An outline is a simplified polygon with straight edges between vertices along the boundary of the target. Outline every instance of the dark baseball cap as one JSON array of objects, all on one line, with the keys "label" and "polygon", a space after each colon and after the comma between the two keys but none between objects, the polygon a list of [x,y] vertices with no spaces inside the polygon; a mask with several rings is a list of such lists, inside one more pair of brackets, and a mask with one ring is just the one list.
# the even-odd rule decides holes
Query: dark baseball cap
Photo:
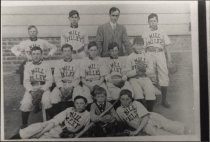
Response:
[{"label": "dark baseball cap", "polygon": [[79,15],[78,11],[74,10],[71,10],[69,13],[69,17],[71,17],[76,14],[77,14],[78,18],[79,16]]}]

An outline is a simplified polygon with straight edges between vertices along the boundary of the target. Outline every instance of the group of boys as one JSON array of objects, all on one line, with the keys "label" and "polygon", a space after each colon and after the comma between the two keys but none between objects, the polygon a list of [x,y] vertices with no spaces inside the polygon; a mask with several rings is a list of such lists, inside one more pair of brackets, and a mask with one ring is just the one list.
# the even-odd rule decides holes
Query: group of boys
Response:
[{"label": "group of boys", "polygon": [[[142,135],[139,133],[144,132],[149,135],[180,134],[184,134],[184,125],[178,122],[169,120],[158,114],[152,112],[156,97],[156,86],[160,88],[162,95],[162,105],[168,108],[170,107],[166,100],[167,88],[169,82],[167,64],[171,62],[171,58],[166,47],[170,42],[169,38],[161,31],[157,28],[158,16],[154,13],[149,15],[148,19],[150,30],[141,37],[135,38],[133,42],[133,52],[129,56],[119,57],[119,47],[116,42],[110,43],[108,47],[109,58],[101,58],[98,54],[99,50],[95,41],[89,42],[87,37],[78,27],[79,13],[74,10],[69,13],[69,19],[71,23],[70,28],[64,31],[61,36],[61,43],[62,59],[55,62],[53,74],[48,61],[43,60],[43,54],[46,43],[37,38],[38,29],[34,26],[29,26],[28,30],[29,32],[30,40],[21,45],[15,47],[11,50],[15,55],[20,56],[23,51],[28,58],[24,70],[24,86],[26,91],[21,102],[22,120],[22,126],[18,135],[19,138],[48,138],[73,137],[91,122],[95,122],[89,131],[93,136],[99,136],[112,135],[113,127],[120,131],[121,123],[126,124],[126,128],[129,128],[128,135]],[[29,113],[33,110],[38,111],[41,105],[46,111],[48,117],[48,121],[41,123],[36,123],[28,126],[28,121]],[[56,52],[56,47],[48,43],[50,49],[49,56]],[[99,115],[108,109],[110,109],[104,116]],[[54,81],[55,86],[51,87]]]}]

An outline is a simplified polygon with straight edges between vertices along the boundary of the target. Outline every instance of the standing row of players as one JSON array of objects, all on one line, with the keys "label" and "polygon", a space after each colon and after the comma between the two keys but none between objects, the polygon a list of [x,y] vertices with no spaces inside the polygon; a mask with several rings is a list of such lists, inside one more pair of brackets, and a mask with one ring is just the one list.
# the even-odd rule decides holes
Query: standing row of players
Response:
[{"label": "standing row of players", "polygon": [[[40,89],[44,92],[42,99],[43,106],[50,117],[54,115],[51,113],[57,112],[56,109],[63,108],[58,105],[64,95],[71,91],[73,97],[84,94],[88,101],[88,103],[92,103],[92,98],[91,93],[95,85],[98,85],[106,89],[107,93],[107,100],[113,103],[114,100],[118,99],[120,90],[124,87],[132,91],[133,97],[141,102],[146,106],[148,110],[152,111],[155,98],[155,90],[150,78],[156,78],[154,73],[157,69],[158,75],[158,85],[160,86],[163,100],[162,103],[164,107],[170,107],[166,100],[167,87],[169,83],[168,73],[165,53],[168,53],[166,47],[170,42],[169,38],[159,30],[157,25],[158,21],[158,18],[156,14],[149,14],[148,19],[150,30],[145,34],[144,39],[140,38],[134,40],[133,48],[134,52],[130,54],[124,62],[117,58],[119,49],[119,45],[114,42],[109,44],[110,60],[104,60],[98,56],[98,46],[93,42],[88,43],[87,35],[86,37],[78,28],[78,20],[79,16],[78,12],[73,10],[69,14],[69,18],[71,23],[71,27],[62,33],[61,40],[63,54],[65,59],[61,60],[56,66],[54,74],[54,79],[56,83],[56,87],[52,91],[48,90],[52,83],[53,79],[48,63],[44,61],[40,60],[44,48],[51,48],[49,55],[51,55],[56,51],[56,47],[48,43],[43,40],[37,39],[38,30],[35,26],[31,26],[28,28],[30,39],[11,49],[15,55],[26,55],[29,61],[32,56],[32,62],[27,62],[24,73],[24,85],[26,89],[26,92],[22,101],[20,109],[22,110],[23,125],[27,125],[28,117],[33,105],[31,93]],[[139,60],[145,62],[146,68],[144,70],[136,68]],[[119,13],[118,9],[113,9],[110,14],[118,12]],[[80,60],[74,60],[74,58],[80,58],[84,58]],[[72,64],[73,68],[68,65],[69,61]],[[168,56],[167,61],[170,61],[170,56]],[[146,103],[142,100],[146,99]],[[59,76],[62,78],[59,81]],[[22,54],[23,51],[26,54]],[[113,65],[115,68],[113,71]]]}]

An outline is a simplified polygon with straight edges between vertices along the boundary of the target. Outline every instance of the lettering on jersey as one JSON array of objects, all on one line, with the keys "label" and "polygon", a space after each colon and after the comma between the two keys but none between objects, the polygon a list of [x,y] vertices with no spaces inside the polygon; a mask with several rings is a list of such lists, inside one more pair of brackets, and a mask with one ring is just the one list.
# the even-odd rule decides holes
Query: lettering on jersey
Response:
[{"label": "lettering on jersey", "polygon": [[124,113],[126,116],[126,121],[130,121],[129,122],[137,118],[139,118],[137,111],[137,108],[132,105],[130,106],[125,109],[124,108]]},{"label": "lettering on jersey", "polygon": [[65,40],[67,41],[65,42],[73,41],[77,41],[82,42],[82,39],[80,35],[80,32],[76,30],[73,30],[68,32],[68,38],[67,36]]},{"label": "lettering on jersey", "polygon": [[119,62],[117,62],[113,61],[110,65],[111,70],[110,73],[115,72],[122,73],[122,69]]},{"label": "lettering on jersey", "polygon": [[155,32],[151,32],[153,33],[150,33],[146,42],[147,45],[158,44],[162,46],[164,46],[164,40],[162,36],[161,38],[161,33]]},{"label": "lettering on jersey", "polygon": [[88,66],[88,70],[85,71],[85,76],[89,78],[90,76],[92,80],[100,78],[100,72],[98,66],[95,64],[91,64]]},{"label": "lettering on jersey", "polygon": [[65,66],[61,68],[60,69],[61,76],[64,80],[64,78],[69,78],[71,80],[74,78],[75,74],[75,67],[73,66]]},{"label": "lettering on jersey", "polygon": [[70,112],[67,116],[65,120],[64,121],[64,122],[68,129],[69,127],[71,129],[72,128],[76,129],[78,127],[82,125],[80,123],[82,122],[80,122],[82,117],[81,118],[81,114],[80,116],[77,112]]},{"label": "lettering on jersey", "polygon": [[46,75],[43,68],[37,68],[39,67],[33,69],[31,70],[30,79],[30,83],[31,81],[32,85],[36,85],[37,84],[38,86],[38,83],[44,84],[46,80]]},{"label": "lettering on jersey", "polygon": [[144,62],[145,64],[145,57],[141,56],[143,57],[138,57],[133,60],[132,65],[132,70],[136,70],[137,66],[137,63],[140,62]]}]

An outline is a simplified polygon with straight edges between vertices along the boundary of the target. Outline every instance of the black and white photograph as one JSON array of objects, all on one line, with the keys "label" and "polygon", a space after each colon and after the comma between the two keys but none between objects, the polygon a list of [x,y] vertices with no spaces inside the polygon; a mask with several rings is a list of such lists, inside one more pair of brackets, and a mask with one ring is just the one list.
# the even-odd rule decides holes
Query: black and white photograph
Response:
[{"label": "black and white photograph", "polygon": [[57,1],[2,1],[1,12],[1,61],[2,67],[1,82],[2,86],[1,97],[1,140],[26,140],[30,141],[37,140],[92,141],[163,141],[200,141],[200,110],[198,36],[198,3],[194,1],[142,1]]}]

